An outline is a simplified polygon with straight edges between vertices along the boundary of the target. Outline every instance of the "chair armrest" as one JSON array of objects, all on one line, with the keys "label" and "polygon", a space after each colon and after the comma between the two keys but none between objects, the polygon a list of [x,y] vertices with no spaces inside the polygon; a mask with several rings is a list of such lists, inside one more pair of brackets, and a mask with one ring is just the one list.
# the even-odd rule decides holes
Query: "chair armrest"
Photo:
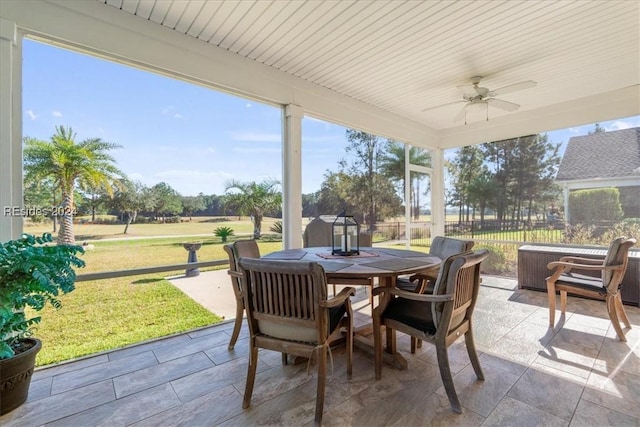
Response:
[{"label": "chair armrest", "polygon": [[321,301],[320,304],[321,307],[331,308],[339,306],[343,304],[348,300],[350,296],[355,295],[356,291],[355,288],[349,287],[343,289],[335,296],[325,301]]},{"label": "chair armrest", "polygon": [[604,271],[617,270],[622,268],[624,266],[620,265],[604,266],[602,264],[596,265],[590,265],[574,263],[558,261],[553,261],[555,262],[551,262],[547,265],[548,269],[555,269],[559,267],[566,271],[574,269],[578,270],[595,271]]},{"label": "chair armrest", "polygon": [[600,258],[602,259],[587,258],[572,256],[565,256],[560,258],[560,261],[565,262],[571,262],[581,264],[598,264],[602,265],[604,261],[604,257]]},{"label": "chair armrest", "polygon": [[372,293],[374,296],[379,294],[384,293],[397,296],[401,298],[418,301],[429,302],[444,302],[453,300],[453,295],[451,294],[434,295],[430,294],[418,294],[413,292],[405,291],[394,287],[386,286],[384,287],[380,287],[374,288]]},{"label": "chair armrest", "polygon": [[428,280],[437,278],[437,274],[440,267],[441,266],[437,266],[419,272],[410,276],[409,279],[412,282],[416,280]]}]

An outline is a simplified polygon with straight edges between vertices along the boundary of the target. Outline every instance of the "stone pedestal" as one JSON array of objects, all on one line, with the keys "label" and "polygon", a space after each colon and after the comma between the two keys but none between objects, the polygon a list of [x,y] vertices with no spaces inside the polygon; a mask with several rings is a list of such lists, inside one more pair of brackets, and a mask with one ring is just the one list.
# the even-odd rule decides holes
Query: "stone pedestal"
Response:
[{"label": "stone pedestal", "polygon": [[[189,252],[188,257],[187,263],[197,263],[198,261],[196,252],[201,248],[202,244],[201,242],[197,242],[193,243],[183,243],[183,247]],[[201,273],[198,268],[194,268],[190,269],[187,269],[185,272],[186,277],[193,277],[197,276]]]}]

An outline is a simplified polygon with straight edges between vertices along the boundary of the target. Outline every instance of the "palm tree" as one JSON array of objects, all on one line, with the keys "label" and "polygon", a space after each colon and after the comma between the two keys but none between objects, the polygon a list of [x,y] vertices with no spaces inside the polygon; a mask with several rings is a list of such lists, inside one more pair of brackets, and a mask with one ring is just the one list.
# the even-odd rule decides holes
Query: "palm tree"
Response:
[{"label": "palm tree", "polygon": [[27,179],[31,181],[51,178],[62,195],[61,212],[57,212],[61,218],[60,229],[57,240],[57,244],[75,244],[75,238],[73,228],[74,200],[74,188],[81,183],[91,183],[97,187],[102,187],[112,194],[114,184],[124,175],[115,165],[115,161],[107,152],[120,146],[116,144],[105,142],[98,138],[92,138],[76,143],[76,135],[70,127],[59,126],[49,142],[26,137],[24,141],[24,165]]},{"label": "palm tree", "polygon": [[225,192],[232,190],[238,191],[227,195],[227,204],[234,208],[242,215],[250,215],[254,226],[254,239],[260,239],[262,222],[264,215],[279,208],[282,202],[282,195],[279,189],[280,182],[272,179],[268,179],[260,183],[252,182],[245,183],[233,180],[229,181],[225,184]]},{"label": "palm tree", "polygon": [[[405,145],[389,139],[386,147],[386,151],[383,155],[380,162],[380,166],[382,174],[391,180],[397,183],[401,183],[401,188],[403,196],[405,191]],[[411,179],[409,183],[409,192],[412,199],[409,203],[412,208],[414,218],[418,218],[420,209],[419,194],[420,193],[419,186],[420,181],[419,175],[411,171]],[[411,146],[409,152],[410,164],[428,167],[431,166],[431,159],[428,151],[421,148]],[[413,182],[414,177],[416,182]]]}]

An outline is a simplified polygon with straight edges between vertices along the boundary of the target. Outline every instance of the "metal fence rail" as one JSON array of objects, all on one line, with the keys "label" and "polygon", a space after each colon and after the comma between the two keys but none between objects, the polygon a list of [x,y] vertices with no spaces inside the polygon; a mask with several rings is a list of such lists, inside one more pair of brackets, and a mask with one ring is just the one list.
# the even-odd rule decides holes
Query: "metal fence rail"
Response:
[{"label": "metal fence rail", "polygon": [[[523,245],[534,243],[543,244],[566,243],[571,240],[571,236],[575,228],[561,220],[542,220],[524,221],[487,219],[489,220],[451,221],[445,222],[445,236],[457,238],[474,240],[477,246],[492,247],[504,260],[504,275],[515,275],[517,262],[517,248]],[[405,222],[386,222],[373,225],[374,241],[379,243],[406,242],[407,238],[406,226]],[[429,247],[432,236],[431,223],[425,221],[411,222],[409,235],[411,246],[420,247]],[[597,236],[620,222],[612,221],[601,221],[588,224],[579,224],[583,228],[591,228]]]},{"label": "metal fence rail", "polygon": [[208,261],[192,263],[185,263],[169,265],[149,267],[123,270],[105,271],[93,273],[78,274],[76,278],[76,282],[98,280],[132,276],[138,275],[151,274],[161,272],[176,271],[204,267],[221,266],[229,264],[228,260],[216,260],[212,261]]}]

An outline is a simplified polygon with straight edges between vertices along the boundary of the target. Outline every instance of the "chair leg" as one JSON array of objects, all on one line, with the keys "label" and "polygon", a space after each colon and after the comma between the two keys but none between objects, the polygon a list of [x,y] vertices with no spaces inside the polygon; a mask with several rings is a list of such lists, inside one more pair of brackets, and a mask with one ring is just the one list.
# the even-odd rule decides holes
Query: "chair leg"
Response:
[{"label": "chair leg", "polygon": [[456,392],[450,368],[446,344],[436,344],[436,348],[438,364],[442,380],[453,411],[457,413],[462,413],[461,405]]},{"label": "chair leg", "polygon": [[627,328],[631,328],[631,324],[629,319],[624,308],[621,298],[621,295],[622,294],[618,293],[615,299],[618,314],[621,320]]},{"label": "chair leg", "polygon": [[336,285],[334,285],[336,284],[332,285],[333,289],[333,295],[335,298],[336,294]]},{"label": "chair leg", "polygon": [[354,330],[353,329],[353,319],[349,316],[349,322],[346,329],[347,363],[347,372],[348,380],[352,378],[353,353]]},{"label": "chair leg", "polygon": [[258,361],[258,349],[252,342],[251,345],[249,361],[247,377],[243,402],[243,409],[249,408],[250,404],[255,381],[256,370]]},{"label": "chair leg", "polygon": [[484,380],[484,376],[480,365],[473,337],[471,326],[465,334],[465,342],[467,350],[470,360],[475,372],[478,379],[480,380]]},{"label": "chair leg", "polygon": [[551,281],[546,281],[547,287],[549,310],[549,326],[554,328],[555,322],[556,298],[555,282]]},{"label": "chair leg", "polygon": [[233,350],[241,329],[244,311],[243,305],[239,302],[237,302],[236,313],[236,317],[234,327],[229,345],[228,346],[228,350]]},{"label": "chair leg", "polygon": [[569,294],[565,291],[560,291],[560,298],[561,314],[564,315],[566,314],[567,298],[567,294]]},{"label": "chair leg", "polygon": [[283,352],[281,354],[282,363],[283,367],[284,365],[288,365],[288,357],[287,353]]},{"label": "chair leg", "polygon": [[626,342],[626,337],[620,326],[620,320],[618,317],[616,300],[616,296],[606,295],[606,304],[608,313],[614,329],[618,337],[621,341]]},{"label": "chair leg", "polygon": [[391,354],[395,354],[397,351],[396,338],[396,334],[394,329],[387,327],[385,328],[386,344],[386,351]]},{"label": "chair leg", "polygon": [[414,354],[415,354],[416,350],[416,348],[422,348],[422,340],[414,337],[411,337],[411,353]]},{"label": "chair leg", "polygon": [[319,427],[322,423],[323,411],[325,391],[326,381],[327,346],[323,344],[318,350],[318,377],[315,416],[314,424]]},{"label": "chair leg", "polygon": [[373,321],[374,348],[375,356],[375,377],[378,381],[381,377],[382,363],[382,350],[383,352],[382,343],[382,339],[381,324],[380,319],[376,316],[374,316]]}]

